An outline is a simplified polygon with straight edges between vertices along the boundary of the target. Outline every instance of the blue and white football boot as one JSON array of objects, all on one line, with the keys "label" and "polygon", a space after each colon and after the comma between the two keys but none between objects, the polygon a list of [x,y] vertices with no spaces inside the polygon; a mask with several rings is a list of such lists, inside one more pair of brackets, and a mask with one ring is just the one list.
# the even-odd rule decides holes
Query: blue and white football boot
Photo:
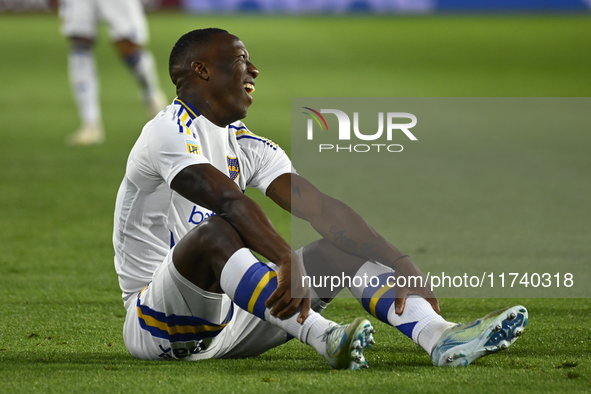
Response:
[{"label": "blue and white football boot", "polygon": [[323,341],[326,342],[326,358],[330,365],[335,369],[343,369],[358,370],[361,368],[369,368],[362,351],[371,347],[375,342],[372,335],[375,331],[369,321],[363,318],[356,318],[351,324],[345,325],[334,325],[327,329],[323,335]]},{"label": "blue and white football boot", "polygon": [[434,347],[431,354],[432,363],[436,366],[466,366],[478,358],[506,349],[520,337],[528,322],[528,315],[525,307],[519,305],[493,312],[475,321],[465,324],[459,324],[446,330]]}]

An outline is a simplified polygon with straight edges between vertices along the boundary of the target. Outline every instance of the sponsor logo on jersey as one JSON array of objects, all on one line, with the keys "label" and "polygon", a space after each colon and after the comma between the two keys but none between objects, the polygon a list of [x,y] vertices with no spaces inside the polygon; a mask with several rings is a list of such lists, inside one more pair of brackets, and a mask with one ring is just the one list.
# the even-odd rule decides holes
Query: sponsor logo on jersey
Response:
[{"label": "sponsor logo on jersey", "polygon": [[199,210],[197,206],[193,206],[188,222],[197,225],[201,223],[204,220],[210,217],[216,215],[215,212],[208,211],[204,212]]},{"label": "sponsor logo on jersey", "polygon": [[201,154],[199,146],[195,144],[195,141],[187,140],[185,140],[187,148],[188,153],[196,154],[199,155]]}]

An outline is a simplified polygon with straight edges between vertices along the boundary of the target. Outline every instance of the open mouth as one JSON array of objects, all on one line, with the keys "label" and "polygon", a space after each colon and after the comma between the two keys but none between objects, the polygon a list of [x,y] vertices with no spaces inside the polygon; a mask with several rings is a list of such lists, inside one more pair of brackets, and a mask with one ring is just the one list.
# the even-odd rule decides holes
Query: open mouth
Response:
[{"label": "open mouth", "polygon": [[244,83],[244,87],[245,91],[249,94],[253,93],[255,90],[254,84],[246,82],[248,83]]}]

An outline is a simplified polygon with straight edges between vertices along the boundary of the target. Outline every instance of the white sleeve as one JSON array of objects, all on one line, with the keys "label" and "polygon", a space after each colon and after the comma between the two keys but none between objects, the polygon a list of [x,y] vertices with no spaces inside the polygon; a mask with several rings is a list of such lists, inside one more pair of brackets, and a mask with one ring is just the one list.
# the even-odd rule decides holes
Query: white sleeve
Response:
[{"label": "white sleeve", "polygon": [[169,128],[165,130],[154,128],[148,136],[147,144],[148,154],[153,167],[169,186],[176,175],[182,170],[190,165],[199,164],[210,163],[208,159],[201,154],[202,148],[199,139],[196,135],[189,135],[184,133],[180,133],[175,129]]},{"label": "white sleeve", "polygon": [[290,159],[284,151],[276,144],[262,143],[252,143],[241,145],[241,149],[250,169],[250,176],[247,180],[247,186],[258,188],[265,195],[267,187],[279,176],[286,173],[294,172]]}]

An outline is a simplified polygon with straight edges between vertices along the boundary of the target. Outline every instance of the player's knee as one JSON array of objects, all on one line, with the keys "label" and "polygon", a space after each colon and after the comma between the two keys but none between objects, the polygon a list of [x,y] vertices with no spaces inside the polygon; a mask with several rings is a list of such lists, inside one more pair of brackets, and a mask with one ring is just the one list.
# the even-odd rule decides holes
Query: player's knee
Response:
[{"label": "player's knee", "polygon": [[123,39],[115,42],[115,46],[120,56],[124,59],[128,58],[133,55],[137,53],[141,48],[140,46],[134,43],[127,39]]},{"label": "player's knee", "polygon": [[238,233],[234,227],[224,219],[218,216],[214,215],[203,221],[196,229],[199,233],[199,237],[202,239],[201,244],[204,249],[209,249],[215,252],[221,251],[225,251],[229,249],[237,249],[244,246]]},{"label": "player's knee", "polygon": [[94,41],[91,39],[79,37],[71,37],[70,40],[71,45],[72,49],[80,51],[91,51],[94,45]]},{"label": "player's knee", "polygon": [[236,230],[223,218],[212,216],[187,233],[175,247],[173,254],[173,263],[181,275],[204,290],[216,292],[221,291],[219,287],[219,279],[223,268],[228,260],[236,251],[244,246]]},{"label": "player's knee", "polygon": [[244,246],[240,237],[234,227],[228,223],[225,219],[215,215],[210,217],[194,228],[182,239],[176,247],[178,255],[189,256],[192,261],[196,259],[202,261],[220,260],[225,261],[237,250]]}]

